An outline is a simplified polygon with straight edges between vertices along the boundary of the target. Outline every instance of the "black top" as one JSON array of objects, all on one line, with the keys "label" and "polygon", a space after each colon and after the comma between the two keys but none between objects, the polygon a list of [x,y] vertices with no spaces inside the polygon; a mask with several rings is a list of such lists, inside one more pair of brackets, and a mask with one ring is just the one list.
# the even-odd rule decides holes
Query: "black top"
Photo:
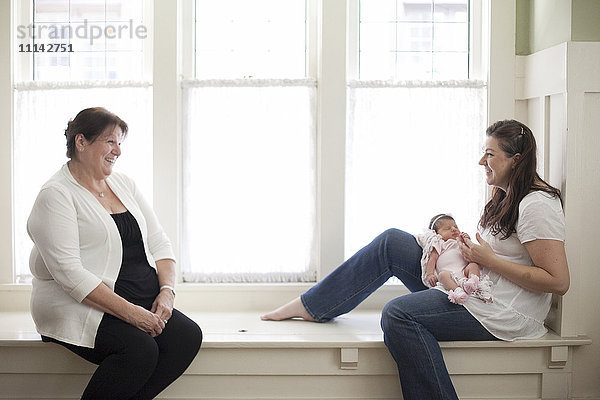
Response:
[{"label": "black top", "polygon": [[[114,289],[115,293],[132,303],[143,307],[150,310],[155,299],[159,292],[159,286],[158,277],[155,269],[150,266],[147,260],[140,229],[136,220],[130,212],[126,212],[117,214],[111,214],[118,228],[121,238],[123,253],[121,268]],[[55,339],[42,335],[42,341],[64,343]],[[118,318],[106,313],[103,318],[110,319],[116,319]]]},{"label": "black top", "polygon": [[147,260],[141,233],[138,223],[132,214],[128,210],[127,212],[116,214],[111,214],[116,224],[120,234],[122,243],[123,253],[121,268],[114,289],[115,293],[132,303],[143,307],[147,309],[151,308],[152,304],[159,292],[159,286],[158,277],[155,269],[151,267]]}]

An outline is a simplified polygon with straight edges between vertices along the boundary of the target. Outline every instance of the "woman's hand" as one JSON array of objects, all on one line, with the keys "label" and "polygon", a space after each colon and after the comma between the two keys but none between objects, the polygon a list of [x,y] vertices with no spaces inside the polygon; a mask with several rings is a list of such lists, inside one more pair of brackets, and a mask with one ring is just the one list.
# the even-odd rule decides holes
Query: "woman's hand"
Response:
[{"label": "woman's hand", "polygon": [[165,323],[159,316],[139,306],[133,304],[118,295],[111,289],[102,282],[97,287],[84,298],[82,302],[103,312],[108,313],[155,337],[162,333]]},{"label": "woman's hand", "polygon": [[[160,291],[152,305],[151,311],[157,315],[165,322],[166,324],[171,317],[174,306],[174,299],[175,295],[173,291],[166,288]],[[175,262],[171,259],[161,259],[156,261],[157,272],[158,276],[159,286],[162,287],[164,286],[171,287],[175,286]]]},{"label": "woman's hand", "polygon": [[174,296],[173,291],[166,289],[160,291],[158,295],[152,305],[151,312],[155,314],[166,324],[171,317],[174,304]]},{"label": "woman's hand", "polygon": [[528,290],[535,292],[554,293],[560,295],[565,294],[569,287],[570,279],[563,241],[538,239],[523,243],[534,265],[523,265],[503,259],[495,254],[488,243],[477,234],[476,237],[479,244],[476,244],[466,237],[459,236],[459,248],[464,258],[469,262],[475,262],[490,269],[516,284]]},{"label": "woman's hand", "polygon": [[464,259],[468,262],[476,263],[480,265],[489,266],[490,263],[496,256],[491,247],[486,241],[482,239],[478,232],[476,234],[476,238],[479,244],[473,243],[467,234],[461,233],[458,241],[459,245],[459,249]]},{"label": "woman's hand", "polygon": [[132,312],[128,318],[128,323],[149,334],[153,337],[160,335],[165,326],[165,321],[156,314],[147,310],[142,307],[138,306],[134,306]]}]

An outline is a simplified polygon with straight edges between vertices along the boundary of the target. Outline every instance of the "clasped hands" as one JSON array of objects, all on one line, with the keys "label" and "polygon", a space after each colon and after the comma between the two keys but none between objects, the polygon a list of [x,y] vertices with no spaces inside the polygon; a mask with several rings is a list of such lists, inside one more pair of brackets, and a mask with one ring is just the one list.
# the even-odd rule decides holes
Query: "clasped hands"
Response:
[{"label": "clasped hands", "polygon": [[145,332],[149,333],[153,337],[160,335],[171,317],[174,303],[174,296],[172,292],[167,290],[162,290],[155,299],[150,310],[149,311],[141,307],[136,307],[136,314],[139,314],[133,318],[135,322],[134,325]]}]

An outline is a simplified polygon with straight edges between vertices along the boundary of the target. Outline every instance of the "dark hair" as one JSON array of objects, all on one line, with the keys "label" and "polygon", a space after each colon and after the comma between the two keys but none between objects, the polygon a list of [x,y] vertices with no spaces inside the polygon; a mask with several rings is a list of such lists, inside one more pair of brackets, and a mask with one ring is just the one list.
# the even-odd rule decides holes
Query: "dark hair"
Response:
[{"label": "dark hair", "polygon": [[111,127],[120,126],[124,139],[127,135],[128,125],[115,114],[101,107],[94,107],[85,109],[79,112],[76,116],[74,120],[70,120],[65,131],[65,135],[67,142],[67,150],[66,154],[68,158],[72,158],[75,153],[75,136],[80,133],[83,134],[87,141],[93,142],[104,132]]},{"label": "dark hair", "polygon": [[450,220],[454,221],[454,219],[452,216],[445,214],[438,214],[431,218],[429,225],[429,229],[430,229],[434,230],[437,234],[438,229],[440,228],[439,223],[440,221],[445,220]]},{"label": "dark hair", "polygon": [[521,154],[508,178],[508,183],[505,191],[497,187],[493,188],[491,199],[484,208],[479,224],[482,229],[488,228],[493,235],[502,234],[502,239],[507,239],[515,231],[519,213],[519,204],[524,197],[532,191],[543,191],[557,197],[562,201],[560,191],[542,180],[537,172],[536,143],[532,132],[527,126],[515,120],[502,120],[494,123],[487,128],[486,135],[497,140],[500,148],[509,158]]}]

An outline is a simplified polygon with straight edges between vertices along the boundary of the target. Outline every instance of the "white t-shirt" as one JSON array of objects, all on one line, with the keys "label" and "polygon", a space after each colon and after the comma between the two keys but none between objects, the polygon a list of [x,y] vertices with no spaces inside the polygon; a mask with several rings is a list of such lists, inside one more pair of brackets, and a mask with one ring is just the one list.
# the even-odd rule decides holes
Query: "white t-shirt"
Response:
[{"label": "white t-shirt", "polygon": [[[517,339],[530,339],[542,337],[548,331],[543,324],[551,305],[551,293],[536,293],[526,290],[487,268],[483,267],[482,272],[488,275],[493,283],[492,289],[493,303],[486,303],[471,296],[464,307],[491,333],[500,339],[510,341]],[[479,232],[483,239],[488,242],[496,255],[509,261],[529,266],[534,265],[523,243],[539,239],[549,239],[565,242],[565,220],[560,200],[543,191],[536,191],[525,196],[519,205],[519,215],[515,232],[507,239],[501,240],[502,235],[493,236],[487,229]]]}]

